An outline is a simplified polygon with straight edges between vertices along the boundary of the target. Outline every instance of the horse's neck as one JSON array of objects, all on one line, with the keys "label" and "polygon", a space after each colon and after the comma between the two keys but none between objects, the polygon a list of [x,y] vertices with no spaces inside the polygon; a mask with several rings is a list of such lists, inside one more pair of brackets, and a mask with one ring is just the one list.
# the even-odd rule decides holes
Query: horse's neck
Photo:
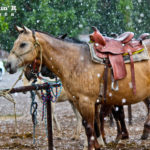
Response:
[{"label": "horse's neck", "polygon": [[84,55],[83,51],[84,45],[82,48],[82,53],[81,50],[81,46],[78,44],[71,43],[67,42],[65,42],[61,40],[51,37],[42,34],[42,42],[43,56],[43,60],[47,67],[57,75],[57,76],[62,77],[63,75],[68,76],[69,76],[69,74],[73,68],[78,63],[81,56]]}]

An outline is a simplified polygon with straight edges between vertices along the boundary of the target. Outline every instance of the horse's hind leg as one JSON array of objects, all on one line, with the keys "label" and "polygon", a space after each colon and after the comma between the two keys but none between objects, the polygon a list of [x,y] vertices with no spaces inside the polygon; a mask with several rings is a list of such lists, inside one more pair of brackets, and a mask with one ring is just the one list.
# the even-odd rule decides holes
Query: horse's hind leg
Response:
[{"label": "horse's hind leg", "polygon": [[145,140],[146,139],[147,139],[150,133],[150,98],[149,97],[145,99],[144,102],[148,110],[147,118],[145,123],[144,124],[143,135],[142,133],[141,139]]},{"label": "horse's hind leg", "polygon": [[110,127],[113,127],[114,126],[114,122],[112,113],[109,114],[110,123]]},{"label": "horse's hind leg", "polygon": [[129,125],[132,125],[132,109],[131,105],[128,105],[128,115]]},{"label": "horse's hind leg", "polygon": [[104,117],[106,117],[110,112],[112,107],[113,106],[109,105],[102,104],[101,107],[99,116],[100,118],[101,127],[100,125],[101,133],[102,137],[105,143],[106,143],[105,135],[104,126]]},{"label": "horse's hind leg", "polygon": [[117,129],[117,133],[116,142],[118,142],[122,137],[121,125],[119,121],[119,116],[117,115],[119,115],[116,111],[115,109],[117,108],[113,107],[112,108],[112,113],[116,122]]},{"label": "horse's hind leg", "polygon": [[128,139],[129,137],[128,131],[126,127],[125,120],[125,116],[123,106],[119,106],[119,113],[118,111],[119,115],[119,120],[121,125],[122,135],[122,139]]},{"label": "horse's hind leg", "polygon": [[124,113],[123,106],[116,106],[112,108],[112,112],[116,122],[117,128],[117,133],[116,142],[120,140],[121,139],[127,139],[128,137],[128,133],[125,122],[125,117]]}]

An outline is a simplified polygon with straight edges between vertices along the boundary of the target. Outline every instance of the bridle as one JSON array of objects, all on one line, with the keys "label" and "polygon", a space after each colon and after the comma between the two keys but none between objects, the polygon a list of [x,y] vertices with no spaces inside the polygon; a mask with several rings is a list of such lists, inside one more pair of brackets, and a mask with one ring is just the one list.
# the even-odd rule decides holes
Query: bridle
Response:
[{"label": "bridle", "polygon": [[[32,36],[34,40],[34,47],[33,48],[29,50],[24,53],[20,54],[18,54],[13,50],[12,49],[11,54],[15,55],[22,63],[23,64],[24,64],[24,60],[22,59],[22,55],[23,56],[31,52],[32,52],[32,51],[37,49],[38,46],[40,50],[40,63],[39,72],[40,72],[42,65],[42,49],[40,44],[37,40],[35,34],[35,30],[32,30]],[[33,61],[36,62],[36,61],[37,60]]]}]

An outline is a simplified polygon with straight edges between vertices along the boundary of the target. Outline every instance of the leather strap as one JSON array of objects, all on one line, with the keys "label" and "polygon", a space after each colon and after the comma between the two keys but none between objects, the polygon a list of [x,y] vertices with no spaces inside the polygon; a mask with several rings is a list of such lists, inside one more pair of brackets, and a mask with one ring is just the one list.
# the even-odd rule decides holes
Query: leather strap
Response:
[{"label": "leather strap", "polygon": [[131,66],[130,64],[131,68],[131,78],[132,82],[133,94],[136,95],[136,87],[135,78],[134,65],[132,52],[129,50],[128,52],[130,56],[130,62]]},{"label": "leather strap", "polygon": [[108,69],[109,65],[108,67],[109,63],[109,60],[107,59],[105,60],[104,73],[103,79],[104,81],[104,103],[106,104],[107,90],[108,76]]}]

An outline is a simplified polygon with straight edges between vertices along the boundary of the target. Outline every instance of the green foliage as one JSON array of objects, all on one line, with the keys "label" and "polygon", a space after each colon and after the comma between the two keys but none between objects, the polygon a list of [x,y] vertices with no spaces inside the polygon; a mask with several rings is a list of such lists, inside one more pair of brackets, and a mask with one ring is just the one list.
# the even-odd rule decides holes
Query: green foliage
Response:
[{"label": "green foliage", "polygon": [[122,19],[124,26],[125,30],[133,31],[133,25],[132,27],[133,22],[132,24],[132,19],[131,14],[132,16],[133,5],[131,0],[125,0],[127,1],[121,0],[120,0],[117,5],[117,11],[121,12],[123,16],[123,21]]},{"label": "green foliage", "polygon": [[[66,33],[70,36],[76,37],[78,34],[85,33],[92,33],[91,26],[97,26],[102,34],[110,35],[112,33],[117,33],[119,34],[126,31],[133,31],[139,34],[145,32],[149,32],[150,28],[149,24],[150,16],[149,9],[150,11],[150,2],[147,0],[41,0],[43,1],[37,0],[23,0],[19,1],[13,0],[0,0],[0,6],[9,6],[9,9],[7,10],[8,16],[4,16],[5,11],[0,11],[0,13],[3,13],[0,17],[0,44],[1,48],[6,49],[4,50],[10,51],[12,45],[18,34],[14,28],[15,25],[21,26],[24,25],[32,29],[36,29],[50,33],[56,36]],[[11,6],[16,6],[17,10],[12,12],[16,15],[12,16],[10,14],[12,13]]]}]

